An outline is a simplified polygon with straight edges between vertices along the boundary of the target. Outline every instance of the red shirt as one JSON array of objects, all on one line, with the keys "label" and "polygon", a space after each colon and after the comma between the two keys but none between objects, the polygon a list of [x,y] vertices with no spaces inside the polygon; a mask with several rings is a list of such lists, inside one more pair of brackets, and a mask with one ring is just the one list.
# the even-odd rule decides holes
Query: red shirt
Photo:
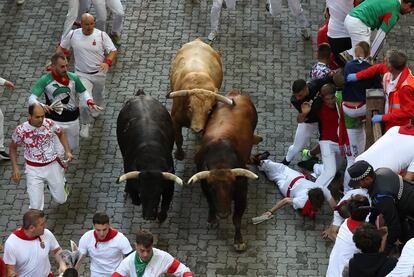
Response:
[{"label": "red shirt", "polygon": [[339,142],[338,135],[338,125],[339,125],[338,121],[339,119],[338,114],[336,108],[332,109],[327,106],[326,104],[322,104],[318,114],[319,121],[320,139],[321,140],[329,140],[337,143]]}]

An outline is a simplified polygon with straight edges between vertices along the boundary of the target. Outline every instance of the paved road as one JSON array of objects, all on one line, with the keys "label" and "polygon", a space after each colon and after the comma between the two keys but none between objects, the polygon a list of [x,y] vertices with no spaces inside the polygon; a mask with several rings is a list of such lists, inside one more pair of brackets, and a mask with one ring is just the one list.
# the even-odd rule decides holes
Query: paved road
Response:
[{"label": "paved road", "polygon": [[[108,102],[105,113],[94,125],[92,138],[81,142],[81,152],[71,164],[67,177],[73,188],[69,201],[61,206],[52,203],[47,193],[45,209],[49,228],[54,232],[63,247],[69,247],[69,238],[77,241],[84,232],[92,227],[91,218],[96,209],[104,210],[111,216],[113,224],[132,239],[136,228],[149,228],[157,237],[157,246],[170,252],[191,267],[197,276],[324,276],[331,244],[321,238],[320,233],[329,222],[329,215],[327,206],[316,220],[305,219],[289,208],[281,210],[272,221],[256,226],[250,224],[250,218],[270,207],[280,196],[274,185],[266,180],[264,175],[249,185],[248,207],[242,222],[243,235],[248,242],[248,251],[239,255],[232,247],[233,229],[230,219],[221,221],[220,229],[210,230],[206,227],[207,205],[199,186],[177,188],[167,221],[161,225],[141,220],[141,208],[124,202],[123,186],[115,184],[116,177],[122,172],[122,159],[117,145],[115,132],[117,115],[123,104],[139,87],[171,108],[171,101],[164,98],[169,89],[168,75],[171,62],[177,49],[184,43],[199,37],[205,37],[209,31],[209,13],[211,2],[191,0],[179,1],[139,1],[125,0],[126,13],[124,43],[107,79]],[[265,140],[254,151],[269,150],[275,160],[281,160],[292,139],[295,128],[295,114],[289,105],[290,85],[295,78],[306,78],[313,61],[312,43],[302,41],[286,5],[280,18],[274,19],[265,14],[265,2],[243,0],[238,2],[236,11],[223,10],[221,37],[214,45],[222,52],[225,74],[222,93],[236,87],[252,97],[259,114],[258,132]],[[0,5],[0,76],[15,81],[17,88],[14,92],[1,92],[0,104],[5,116],[6,143],[10,143],[10,135],[15,126],[26,119],[26,100],[31,87],[41,74],[46,60],[52,52],[59,38],[67,7],[64,0],[31,0],[18,9],[12,0],[1,0]],[[19,225],[28,205],[24,179],[18,186],[10,181],[11,170],[9,162],[0,162],[0,233],[8,233]],[[192,159],[198,140],[193,134],[185,133],[186,160],[176,162],[176,172],[186,180],[196,171]],[[410,49],[414,30],[412,19],[402,19],[389,39],[390,45],[405,49]],[[323,1],[305,1],[304,7],[311,20],[314,35],[322,19]],[[408,50],[409,57],[413,57],[414,50]]]}]

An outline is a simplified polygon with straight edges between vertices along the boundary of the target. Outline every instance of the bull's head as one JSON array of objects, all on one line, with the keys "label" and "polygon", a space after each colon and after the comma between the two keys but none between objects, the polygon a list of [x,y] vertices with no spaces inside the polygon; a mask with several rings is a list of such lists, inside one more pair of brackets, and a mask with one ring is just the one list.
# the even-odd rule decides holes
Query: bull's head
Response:
[{"label": "bull's head", "polygon": [[191,118],[191,125],[190,127],[194,132],[199,133],[203,131],[207,121],[208,117],[216,103],[218,101],[231,105],[235,104],[232,99],[221,95],[216,92],[203,89],[193,89],[191,90],[183,90],[171,92],[168,96],[169,98],[189,96],[187,111],[188,118]]},{"label": "bull's head", "polygon": [[219,169],[208,171],[203,171],[198,173],[194,175],[189,179],[188,184],[191,184],[202,180],[206,180],[214,196],[215,205],[217,209],[217,215],[221,218],[225,218],[229,216],[231,212],[231,204],[234,190],[236,185],[237,185],[236,180],[237,177],[245,177],[251,179],[257,179],[258,177],[256,174],[246,169],[240,168],[233,169]]},{"label": "bull's head", "polygon": [[183,182],[179,177],[173,174],[168,172],[146,171],[141,172],[139,171],[133,171],[127,173],[123,175],[118,178],[117,183],[119,183],[128,180],[136,180],[136,182],[133,182],[128,190],[129,193],[135,193],[139,195],[140,200],[142,204],[142,215],[145,220],[155,220],[158,215],[158,208],[162,193],[165,187],[166,183],[171,181],[175,182],[182,187]]}]

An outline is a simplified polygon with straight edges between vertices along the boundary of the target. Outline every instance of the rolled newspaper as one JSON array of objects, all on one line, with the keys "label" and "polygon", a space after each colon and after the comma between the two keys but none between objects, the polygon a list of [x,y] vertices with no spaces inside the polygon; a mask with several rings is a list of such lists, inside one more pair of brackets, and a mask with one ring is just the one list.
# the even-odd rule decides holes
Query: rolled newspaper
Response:
[{"label": "rolled newspaper", "polygon": [[62,114],[63,110],[63,105],[61,101],[59,100],[54,102],[50,105],[50,107],[51,109],[60,115]]},{"label": "rolled newspaper", "polygon": [[264,215],[266,214],[256,217],[252,218],[252,222],[253,224],[257,224],[262,223],[262,222],[270,219],[273,218],[273,215]]}]

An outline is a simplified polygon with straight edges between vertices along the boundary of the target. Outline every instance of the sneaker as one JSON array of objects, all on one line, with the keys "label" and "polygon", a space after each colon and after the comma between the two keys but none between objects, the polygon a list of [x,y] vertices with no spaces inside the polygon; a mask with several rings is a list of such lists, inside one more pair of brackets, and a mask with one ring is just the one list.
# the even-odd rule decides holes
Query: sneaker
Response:
[{"label": "sneaker", "polygon": [[270,4],[268,3],[267,2],[265,7],[266,11],[270,13]]},{"label": "sneaker", "polygon": [[116,47],[120,47],[121,45],[121,35],[120,35],[116,33],[112,33],[111,32],[110,37],[112,41]]},{"label": "sneaker", "polygon": [[302,161],[305,161],[310,159],[311,157],[312,159],[312,156],[309,149],[303,149],[302,154]]},{"label": "sneaker", "polygon": [[291,163],[287,161],[285,157],[281,163],[287,166]]},{"label": "sneaker", "polygon": [[72,28],[75,29],[81,28],[81,23],[77,21],[76,20],[73,24]]},{"label": "sneaker", "polygon": [[207,39],[210,41],[212,41],[216,40],[217,36],[218,36],[218,32],[212,32],[208,35]]},{"label": "sneaker", "polygon": [[316,157],[312,157],[308,160],[299,162],[297,165],[301,168],[306,170],[310,172],[313,172],[313,169],[314,165],[318,163],[319,161],[320,160]]},{"label": "sneaker", "polygon": [[353,56],[348,53],[347,51],[342,51],[344,52],[339,53],[339,57],[342,61],[344,64],[348,62],[349,61],[353,60]]},{"label": "sneaker", "polygon": [[304,40],[310,40],[311,37],[310,34],[309,30],[307,28],[303,28],[301,31],[301,35]]},{"label": "sneaker", "polygon": [[69,194],[70,196],[71,189],[69,185],[68,186],[67,182],[65,182],[64,187],[64,191],[68,198]]},{"label": "sneaker", "polygon": [[80,135],[83,138],[89,138],[89,124],[81,124]]},{"label": "sneaker", "polygon": [[16,0],[16,5],[23,5],[25,2],[25,0]]},{"label": "sneaker", "polygon": [[227,9],[227,6],[226,1],[223,1],[222,3],[222,7],[223,9]]},{"label": "sneaker", "polygon": [[4,151],[0,151],[0,160],[10,160],[10,158],[8,154]]},{"label": "sneaker", "polygon": [[256,165],[260,165],[260,161],[268,159],[268,158],[270,155],[271,154],[267,151],[262,152],[264,153],[259,153],[250,158],[250,163]]}]

